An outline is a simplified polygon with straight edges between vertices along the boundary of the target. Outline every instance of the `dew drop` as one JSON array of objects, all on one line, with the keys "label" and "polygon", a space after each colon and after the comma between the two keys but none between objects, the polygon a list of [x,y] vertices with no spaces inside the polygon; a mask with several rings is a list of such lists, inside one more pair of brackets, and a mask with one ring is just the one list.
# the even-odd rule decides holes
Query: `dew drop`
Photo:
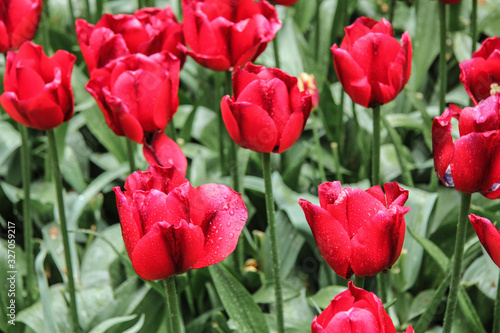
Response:
[{"label": "dew drop", "polygon": [[233,233],[229,233],[229,239],[233,239],[234,238],[234,234]]},{"label": "dew drop", "polygon": [[229,213],[230,216],[233,216],[235,213],[234,208],[230,208]]}]

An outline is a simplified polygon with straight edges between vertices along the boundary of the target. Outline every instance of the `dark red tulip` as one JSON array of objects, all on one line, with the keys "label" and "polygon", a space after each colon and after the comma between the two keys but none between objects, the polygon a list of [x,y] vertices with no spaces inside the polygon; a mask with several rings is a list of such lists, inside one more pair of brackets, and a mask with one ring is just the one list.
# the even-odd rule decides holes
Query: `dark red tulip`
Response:
[{"label": "dark red tulip", "polygon": [[94,97],[104,114],[106,122],[116,135],[125,136],[138,143],[143,143],[144,133],[155,133],[159,131],[163,132],[177,110],[179,102],[177,94],[178,90],[180,65],[179,60],[171,54],[166,52],[162,52],[147,56],[140,54],[134,54],[119,58],[103,67],[95,70],[91,73],[90,79],[86,86],[87,91]]},{"label": "dark red tulip", "polygon": [[255,60],[264,50],[269,42],[273,39],[276,33],[281,27],[281,22],[274,7],[266,1],[242,0],[182,0],[184,24],[184,35],[190,50],[185,49],[192,58],[203,66],[218,71],[223,71],[242,66],[247,62]]},{"label": "dark red tulip", "polygon": [[44,53],[42,47],[30,42],[25,42],[19,49],[17,53],[12,51],[8,52],[4,80],[4,92],[0,97],[0,103],[8,114],[16,121],[26,126],[42,130],[47,130],[55,128],[72,117],[74,106],[73,92],[71,86],[71,74],[76,57],[68,52],[59,50],[50,58]]},{"label": "dark red tulip", "polygon": [[[437,174],[444,184],[448,186],[454,186],[456,190],[467,193],[479,192],[489,199],[500,198],[500,95],[496,94],[482,101],[475,107],[467,107],[462,109],[452,104],[441,116],[434,118],[432,132],[434,163]],[[458,119],[460,137],[454,141],[452,137],[452,118]]]},{"label": "dark red tulip", "polygon": [[75,25],[77,38],[90,74],[94,68],[101,68],[114,59],[129,54],[140,53],[148,55],[164,51],[174,54],[181,62],[181,68],[185,58],[185,54],[178,46],[184,43],[182,28],[171,9],[168,5],[165,9],[153,8],[146,8],[138,10],[132,15],[123,14],[113,15],[105,13],[95,26],[82,19],[77,19]]},{"label": "dark red tulip", "polygon": [[0,53],[4,53],[11,49],[17,51],[23,42],[31,40],[35,36],[39,23],[42,11],[42,0],[0,0]]},{"label": "dark red tulip", "polygon": [[486,251],[497,266],[500,267],[500,231],[487,219],[470,213],[469,218],[471,223],[481,243]]},{"label": "dark red tulip", "polygon": [[499,91],[500,77],[500,37],[492,37],[485,40],[479,49],[473,53],[472,59],[464,61],[459,64],[461,71],[460,78],[467,92],[476,105],[482,100],[486,99],[493,94]]},{"label": "dark red tulip", "polygon": [[411,73],[412,47],[408,32],[404,32],[401,39],[402,46],[394,37],[391,24],[385,18],[378,22],[368,17],[360,17],[351,25],[345,28],[345,36],[340,46],[334,44],[331,49],[337,76],[344,89],[354,102],[366,107],[372,107],[388,103],[397,97],[408,81]]},{"label": "dark red tulip", "polygon": [[143,153],[145,158],[150,165],[156,164],[165,167],[173,165],[182,175],[186,175],[187,165],[187,160],[182,150],[176,142],[171,139],[162,132],[158,131],[158,132],[151,134],[151,136],[146,138],[143,147]]},{"label": "dark red tulip", "polygon": [[405,232],[405,226],[404,215],[411,209],[403,206],[408,198],[408,191],[404,190],[396,183],[390,183],[384,184],[385,195],[379,186],[372,187],[366,191],[356,188],[342,188],[340,182],[327,182],[319,186],[319,193],[320,207],[302,199],[299,202],[304,212],[322,256],[330,267],[341,277],[348,279],[353,273],[357,276],[371,276],[389,269],[396,261],[401,253]]},{"label": "dark red tulip", "polygon": [[[377,333],[397,333],[391,319],[385,310],[382,302],[375,294],[356,287],[349,281],[347,290],[339,294],[333,299],[328,307],[318,316],[313,319],[311,333],[337,333],[341,332],[350,333],[364,332]],[[408,333],[413,331],[410,325]]]},{"label": "dark red tulip", "polygon": [[298,0],[274,0],[273,2],[278,5],[289,6],[291,6],[295,4]]},{"label": "dark red tulip", "polygon": [[280,153],[291,147],[301,135],[312,107],[311,97],[308,91],[300,91],[297,83],[297,79],[276,68],[268,68],[247,63],[244,68],[235,70],[233,77],[233,97],[224,96],[221,103],[222,116],[231,138],[240,146],[258,152],[270,153],[271,152]]},{"label": "dark red tulip", "polygon": [[125,193],[118,187],[114,188],[125,247],[135,270],[139,276],[147,280],[160,280],[194,269],[218,263],[226,258],[235,249],[239,236],[247,218],[247,210],[240,195],[225,185],[213,184],[205,184],[195,188],[173,167],[164,168],[154,164],[145,172],[137,171],[129,176],[125,184]]}]

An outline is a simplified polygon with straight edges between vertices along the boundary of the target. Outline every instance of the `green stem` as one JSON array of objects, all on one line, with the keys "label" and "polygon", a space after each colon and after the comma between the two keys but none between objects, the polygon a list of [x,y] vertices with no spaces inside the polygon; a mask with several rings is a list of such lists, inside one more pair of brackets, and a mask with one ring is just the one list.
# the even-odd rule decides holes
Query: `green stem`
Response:
[{"label": "green stem", "polygon": [[181,333],[181,317],[179,309],[177,293],[176,290],[175,275],[164,280],[164,284],[167,304],[167,333]]},{"label": "green stem", "polygon": [[338,143],[336,142],[332,142],[331,145],[331,147],[333,155],[336,171],[336,175],[337,179],[340,183],[344,183],[343,178],[341,168],[340,160]]},{"label": "green stem", "polygon": [[127,152],[130,170],[130,173],[132,173],[136,171],[135,161],[134,154],[134,144],[130,139],[126,138],[125,141],[126,139]]},{"label": "green stem", "polygon": [[320,136],[319,138],[318,130],[319,122],[316,115],[313,115],[313,133],[315,142],[315,146],[317,155],[318,165],[318,169],[320,177],[321,182],[323,183],[327,181],[326,179],[326,175],[324,169],[323,160],[322,155],[323,155],[321,147]]},{"label": "green stem", "polygon": [[461,203],[458,221],[454,253],[451,277],[450,287],[444,321],[443,333],[450,333],[451,331],[457,304],[458,289],[461,275],[464,246],[466,237],[467,221],[468,220],[467,216],[469,211],[471,200],[471,194],[461,193]]},{"label": "green stem", "polygon": [[500,333],[500,275],[497,284],[497,292],[494,309],[494,316],[493,329],[492,333]]},{"label": "green stem", "polygon": [[373,107],[373,129],[372,152],[372,186],[379,185],[380,161],[380,123],[381,113],[380,106]]},{"label": "green stem", "polygon": [[439,113],[443,112],[445,108],[445,98],[447,87],[447,75],[446,52],[446,39],[447,31],[446,33],[447,23],[446,24],[447,16],[447,4],[440,2],[437,4],[439,5],[440,35],[440,46],[439,69],[439,85],[440,89],[439,94]]},{"label": "green stem", "polygon": [[316,28],[315,35],[314,54],[313,56],[316,61],[318,61],[320,52],[319,53],[320,45],[320,37],[322,26],[321,28],[320,21],[320,9],[322,0],[317,0],[315,15],[315,23],[316,21],[315,30]]},{"label": "green stem", "polygon": [[[221,175],[223,176],[227,174],[226,166],[225,149],[225,143],[226,137],[225,133],[226,131],[224,122],[222,116],[222,112],[218,112],[218,124],[219,146],[219,159]],[[220,77],[216,71],[215,75],[216,95],[217,97],[215,102],[220,110],[220,106],[221,86],[222,86]],[[214,110],[218,109],[216,107]]]},{"label": "green stem", "polygon": [[144,0],[137,0],[137,7],[138,5],[137,9],[140,9],[144,7]]},{"label": "green stem", "polygon": [[472,0],[472,4],[471,23],[471,30],[472,46],[471,51],[473,54],[476,48],[477,36],[477,18],[478,4],[478,0]]},{"label": "green stem", "polygon": [[53,174],[53,178],[56,190],[57,203],[58,207],[58,212],[63,243],[68,282],[67,285],[70,301],[70,312],[72,331],[76,333],[80,331],[78,320],[78,316],[73,268],[70,246],[65,211],[62,189],[62,179],[59,166],[54,130],[48,130],[47,135],[49,147],[49,152]]},{"label": "green stem", "polygon": [[341,92],[340,102],[339,106],[338,111],[336,114],[337,119],[336,120],[336,126],[337,124],[336,133],[336,137],[335,141],[340,147],[340,145],[342,141],[343,131],[343,117],[344,113],[345,97],[345,93],[342,89]]},{"label": "green stem", "polygon": [[85,12],[86,20],[89,22],[93,22],[91,13],[90,4],[90,0],[85,0]]},{"label": "green stem", "polygon": [[273,194],[271,176],[270,153],[262,153],[262,157],[263,173],[265,185],[265,191],[266,209],[270,236],[273,273],[275,292],[276,305],[277,327],[277,333],[284,333],[284,324],[283,303],[281,277],[281,270],[277,242],[276,226]]},{"label": "green stem", "polygon": [[278,40],[279,32],[278,32],[272,42],[273,46],[275,62],[275,66],[276,68],[280,68],[280,64],[279,49],[279,45]]},{"label": "green stem", "polygon": [[383,273],[378,273],[377,276],[377,289],[378,287],[377,295],[384,305],[387,301],[387,275]]},{"label": "green stem", "polygon": [[72,25],[76,21],[74,13],[74,10],[72,0],[68,0],[68,11],[69,9]]},{"label": "green stem", "polygon": [[96,20],[100,19],[103,14],[103,1],[105,0],[96,0],[96,8],[94,18],[95,16]]},{"label": "green stem", "polygon": [[26,287],[28,304],[32,304],[34,298],[35,288],[35,276],[33,262],[34,264],[33,255],[33,226],[31,218],[30,200],[31,178],[31,146],[28,133],[28,129],[24,126],[18,123],[19,132],[20,131],[22,140],[21,153],[22,180],[24,193],[23,210],[24,232],[25,255],[27,266]]},{"label": "green stem", "polygon": [[393,23],[394,15],[396,4],[396,0],[392,0],[390,1],[389,16],[389,22]]},{"label": "green stem", "polygon": [[[238,157],[237,152],[238,148],[233,140],[229,140],[230,142],[229,150],[230,168],[230,176],[231,174],[233,188],[236,192],[241,193],[240,183],[238,171]],[[225,91],[230,97],[233,94],[232,89],[232,76],[231,78],[232,73],[229,71],[225,71]]]},{"label": "green stem", "polygon": [[364,288],[365,278],[366,277],[359,277],[355,275],[354,278],[354,285],[359,288]]},{"label": "green stem", "polygon": [[449,270],[445,278],[438,287],[431,300],[425,309],[423,314],[420,317],[418,321],[414,327],[414,332],[424,332],[426,331],[436,312],[438,307],[441,303],[444,295],[449,285],[451,276]]}]

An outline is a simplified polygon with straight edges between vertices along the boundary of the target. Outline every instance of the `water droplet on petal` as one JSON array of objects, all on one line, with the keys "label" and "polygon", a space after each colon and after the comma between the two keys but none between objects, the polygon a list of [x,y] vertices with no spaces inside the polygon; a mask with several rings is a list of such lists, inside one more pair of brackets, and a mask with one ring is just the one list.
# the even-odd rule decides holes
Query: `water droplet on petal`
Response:
[{"label": "water droplet on petal", "polygon": [[235,212],[233,208],[232,207],[229,211],[229,215],[233,216]]},{"label": "water droplet on petal", "polygon": [[233,239],[234,238],[234,234],[233,233],[229,233],[229,239]]}]

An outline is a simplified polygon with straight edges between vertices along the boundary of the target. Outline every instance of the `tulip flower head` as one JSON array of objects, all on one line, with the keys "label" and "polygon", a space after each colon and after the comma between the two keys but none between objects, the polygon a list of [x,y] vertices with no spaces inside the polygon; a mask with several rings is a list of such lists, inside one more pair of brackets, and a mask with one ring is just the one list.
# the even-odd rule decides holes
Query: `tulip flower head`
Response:
[{"label": "tulip flower head", "polygon": [[308,74],[303,72],[299,75],[298,80],[299,90],[301,91],[308,90],[312,98],[312,108],[314,109],[319,106],[320,97],[319,94],[318,88],[314,74]]},{"label": "tulip flower head", "polygon": [[233,88],[234,94],[232,98],[228,95],[224,96],[221,102],[222,117],[231,138],[240,146],[258,152],[270,153],[271,152],[280,153],[291,147],[301,135],[312,108],[312,99],[308,90],[300,91],[297,83],[297,79],[276,68],[268,68],[247,63],[243,69],[236,69],[233,76]]},{"label": "tulip flower head", "polygon": [[139,276],[147,280],[159,280],[183,273],[191,269],[202,268],[222,261],[235,249],[239,235],[247,219],[248,213],[241,196],[225,185],[213,184],[205,184],[195,188],[173,167],[164,168],[154,164],[146,172],[136,171],[127,178],[124,192],[118,187],[114,188],[125,247],[135,270]]},{"label": "tulip flower head", "polygon": [[90,73],[96,68],[101,68],[118,57],[136,53],[149,55],[163,51],[169,52],[176,56],[181,61],[181,67],[185,60],[185,54],[179,47],[184,41],[182,26],[177,20],[171,8],[168,5],[165,9],[153,8],[146,8],[138,10],[133,15],[121,14],[116,15],[104,14],[95,26],[82,19],[77,19],[75,25],[76,34],[81,51]]},{"label": "tulip flower head", "polygon": [[282,24],[274,7],[264,0],[182,0],[184,24],[184,34],[186,42],[190,49],[185,48],[186,52],[197,62],[203,66],[218,71],[231,70],[241,66],[250,61],[254,61],[265,49],[267,45],[275,36],[276,32],[280,29]]},{"label": "tulip flower head", "polygon": [[30,40],[35,36],[39,23],[42,11],[42,0],[27,0],[23,1],[15,0],[2,0],[0,3],[0,53],[4,53],[11,49],[14,50],[18,50],[23,43]]},{"label": "tulip flower head", "polygon": [[[456,190],[467,193],[479,192],[489,199],[495,199],[500,197],[500,94],[496,94],[480,102],[477,106],[461,109],[454,105],[450,105],[442,115],[434,119],[432,129],[434,165],[438,176],[446,186],[454,186]],[[454,141],[452,137],[452,119],[457,119],[460,137]]]},{"label": "tulip flower head", "polygon": [[71,77],[72,69],[76,59],[74,55],[60,49],[50,59],[44,52],[42,47],[30,42],[26,42],[20,47],[18,52],[9,51],[7,55],[6,68],[4,79],[4,92],[0,97],[0,103],[8,114],[16,121],[25,126],[42,130],[51,130],[72,118],[74,107],[74,100],[71,85]]},{"label": "tulip flower head", "polygon": [[493,261],[500,268],[500,231],[487,219],[470,213],[469,218],[471,223],[482,245]]},{"label": "tulip flower head", "polygon": [[340,276],[346,279],[350,278],[353,273],[358,277],[371,276],[389,269],[396,261],[401,253],[405,232],[405,226],[404,215],[411,209],[403,206],[408,198],[408,191],[404,190],[396,183],[390,183],[384,184],[385,195],[380,186],[374,186],[365,191],[358,188],[342,188],[339,181],[323,183],[318,187],[320,206],[315,205],[304,199],[299,200],[321,254],[329,266]]},{"label": "tulip flower head", "polygon": [[183,176],[186,174],[187,166],[187,160],[182,150],[177,143],[162,132],[159,131],[154,133],[149,133],[145,138],[143,148],[143,154],[147,162],[151,165],[156,164],[165,167],[173,165]]},{"label": "tulip flower head", "polygon": [[411,72],[412,48],[411,42],[408,32],[403,33],[400,44],[393,36],[392,26],[387,20],[383,19],[379,22],[367,17],[360,17],[353,24],[345,28],[345,36],[340,46],[334,44],[331,49],[337,76],[344,89],[354,102],[365,107],[373,107],[387,103],[393,100],[405,86],[409,79]]},{"label": "tulip flower head", "polygon": [[485,40],[481,46],[480,49],[474,52],[471,59],[463,61],[459,64],[461,71],[460,78],[467,92],[473,101],[475,105],[499,91],[500,77],[500,37],[492,37]]}]

